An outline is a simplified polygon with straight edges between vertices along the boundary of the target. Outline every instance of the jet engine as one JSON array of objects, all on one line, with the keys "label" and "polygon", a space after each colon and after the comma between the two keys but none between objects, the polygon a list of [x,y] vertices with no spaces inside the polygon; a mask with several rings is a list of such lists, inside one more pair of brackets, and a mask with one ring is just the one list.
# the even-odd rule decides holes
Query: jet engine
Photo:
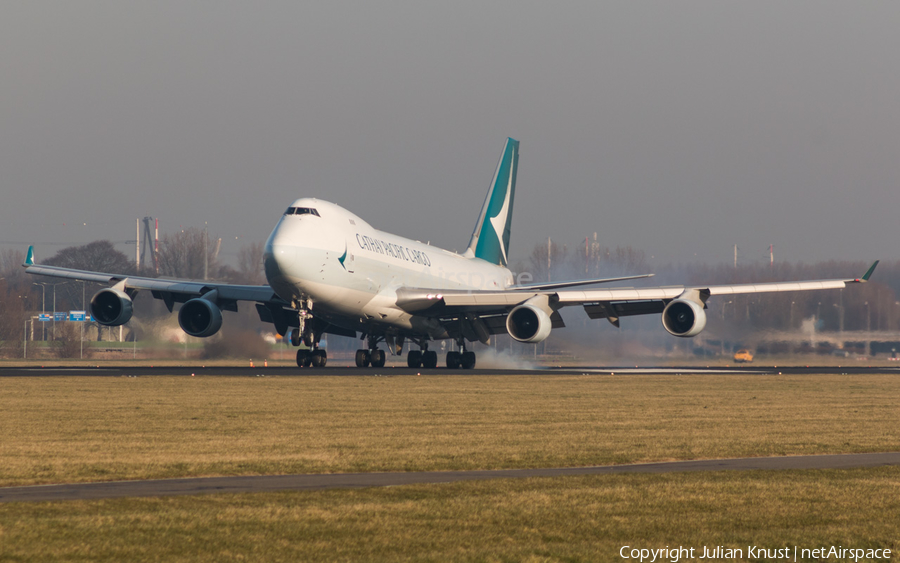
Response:
[{"label": "jet engine", "polygon": [[534,343],[542,341],[549,336],[552,326],[552,322],[548,313],[536,300],[543,298],[544,303],[546,303],[546,296],[537,296],[513,308],[507,316],[506,324],[507,330],[511,337],[519,342]]},{"label": "jet engine", "polygon": [[181,327],[188,335],[196,337],[208,337],[213,335],[221,328],[223,320],[221,311],[217,305],[211,301],[203,298],[195,298],[188,301],[181,306],[178,315],[178,320]]},{"label": "jet engine", "polygon": [[132,316],[133,312],[133,303],[131,298],[125,292],[112,288],[109,288],[98,291],[91,299],[90,304],[90,309],[91,315],[95,321],[102,325],[109,326],[119,326],[128,322]]},{"label": "jet engine", "polygon": [[704,310],[704,305],[691,300],[681,299],[677,299],[670,302],[663,311],[662,316],[662,322],[664,327],[670,334],[680,337],[692,337],[697,335],[705,328],[706,322],[706,316]]}]

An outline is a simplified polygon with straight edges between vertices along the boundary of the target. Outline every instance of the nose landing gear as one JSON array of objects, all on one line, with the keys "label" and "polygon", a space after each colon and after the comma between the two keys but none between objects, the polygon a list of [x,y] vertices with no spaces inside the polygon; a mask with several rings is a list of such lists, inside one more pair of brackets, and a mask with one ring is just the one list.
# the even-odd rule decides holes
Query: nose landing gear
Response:
[{"label": "nose landing gear", "polygon": [[297,363],[299,367],[324,367],[327,362],[327,350],[316,348],[312,350],[304,350],[302,349],[297,351]]},{"label": "nose landing gear", "polygon": [[311,323],[306,322],[308,315],[300,315],[301,327],[290,332],[290,338],[291,344],[295,346],[306,345],[309,349],[301,349],[297,351],[297,365],[300,367],[324,367],[327,362],[327,351],[318,347],[322,334],[320,331],[314,331]]}]

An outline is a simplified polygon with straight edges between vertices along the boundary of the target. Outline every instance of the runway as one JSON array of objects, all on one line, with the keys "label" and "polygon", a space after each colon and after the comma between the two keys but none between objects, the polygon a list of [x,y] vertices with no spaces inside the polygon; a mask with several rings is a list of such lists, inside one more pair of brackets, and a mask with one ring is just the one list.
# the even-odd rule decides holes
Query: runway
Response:
[{"label": "runway", "polygon": [[0,367],[0,377],[47,377],[80,376],[115,377],[168,376],[204,376],[249,377],[275,376],[286,377],[361,376],[444,376],[532,375],[536,376],[559,375],[618,375],[641,374],[702,375],[754,374],[759,375],[794,375],[817,374],[844,375],[892,373],[900,374],[900,366],[771,366],[726,367],[684,366],[612,366],[570,367],[538,366],[534,368],[495,369],[489,368],[465,370],[440,367],[433,369],[415,369],[406,367],[360,368],[337,364],[321,368],[246,366],[221,366],[213,367],[195,366],[137,367],[124,365],[116,366],[74,367],[57,366],[39,367]]},{"label": "runway", "polygon": [[288,491],[315,491],[319,490],[448,483],[466,481],[511,478],[555,477],[633,473],[663,473],[725,471],[771,470],[849,469],[900,465],[900,452],[720,459],[587,467],[468,471],[405,472],[214,477],[29,486],[0,488],[0,503],[106,499],[129,497],[150,497],[223,493],[242,493]]}]

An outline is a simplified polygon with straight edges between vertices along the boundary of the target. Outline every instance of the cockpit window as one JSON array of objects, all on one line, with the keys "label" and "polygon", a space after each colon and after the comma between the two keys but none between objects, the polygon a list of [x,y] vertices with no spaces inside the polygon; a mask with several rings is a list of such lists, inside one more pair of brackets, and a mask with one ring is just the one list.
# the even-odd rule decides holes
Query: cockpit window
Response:
[{"label": "cockpit window", "polygon": [[316,216],[320,216],[318,212],[315,208],[293,207],[289,207],[285,213],[285,215],[304,215],[308,214]]}]

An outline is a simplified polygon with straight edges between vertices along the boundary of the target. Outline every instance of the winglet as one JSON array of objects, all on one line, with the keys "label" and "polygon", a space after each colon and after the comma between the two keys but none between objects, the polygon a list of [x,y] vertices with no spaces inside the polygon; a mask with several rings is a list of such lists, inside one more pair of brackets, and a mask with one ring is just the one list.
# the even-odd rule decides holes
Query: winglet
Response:
[{"label": "winglet", "polygon": [[860,281],[868,281],[870,277],[874,271],[880,260],[876,260],[871,266],[865,274],[860,279]]},{"label": "winglet", "polygon": [[26,259],[23,265],[27,267],[28,266],[30,266],[34,265],[34,248],[33,246],[29,246],[27,253]]}]

